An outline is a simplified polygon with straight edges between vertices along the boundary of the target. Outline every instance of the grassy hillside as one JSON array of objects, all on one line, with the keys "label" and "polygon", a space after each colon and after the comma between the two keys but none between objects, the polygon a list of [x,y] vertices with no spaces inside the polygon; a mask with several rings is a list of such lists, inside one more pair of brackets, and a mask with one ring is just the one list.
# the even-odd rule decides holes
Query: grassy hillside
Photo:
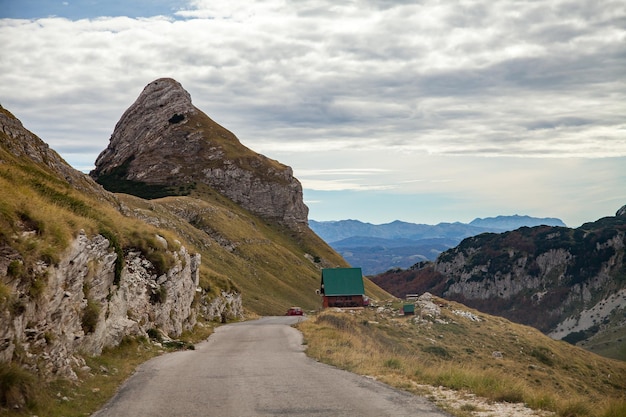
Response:
[{"label": "grassy hillside", "polygon": [[[183,237],[193,249],[202,255],[201,286],[220,285],[224,288],[232,288],[242,293],[245,307],[251,312],[261,315],[282,315],[290,305],[298,305],[307,310],[320,309],[321,299],[314,291],[319,288],[321,267],[348,266],[343,259],[309,229],[297,232],[258,217],[205,186],[201,186],[189,196],[170,197],[154,200],[144,200],[128,195],[119,194],[118,198],[131,209],[129,213],[149,223],[156,224]],[[368,282],[365,289],[374,300],[390,296],[376,286]]]},{"label": "grassy hillside", "polygon": [[[326,363],[357,373],[370,376],[402,389],[438,398],[437,390],[431,387],[446,387],[460,392],[462,397],[473,394],[493,402],[522,403],[533,409],[550,411],[559,416],[614,417],[626,415],[626,363],[605,358],[560,341],[554,341],[533,328],[513,323],[505,319],[480,313],[457,303],[434,299],[440,309],[440,316],[432,316],[418,308],[415,316],[399,316],[389,308],[385,311],[367,310],[357,313],[326,311],[297,326],[304,333],[308,355]],[[448,403],[448,410],[458,416],[472,416],[480,410],[466,404],[456,408]]]},{"label": "grassy hillside", "polygon": [[[159,267],[166,268],[170,262],[162,246],[155,241],[155,234],[163,235],[174,248],[177,241],[202,255],[201,285],[211,295],[223,290],[235,290],[242,293],[244,305],[250,312],[258,314],[284,314],[288,307],[295,304],[310,310],[320,308],[321,301],[314,291],[319,287],[320,268],[347,265],[344,260],[309,229],[296,232],[257,217],[206,186],[199,186],[190,196],[172,197],[149,201],[119,193],[116,199],[103,191],[90,193],[78,190],[44,164],[38,164],[24,157],[18,158],[10,152],[11,139],[3,135],[0,150],[0,230],[0,245],[8,255],[2,258],[8,263],[9,274],[0,281],[0,293],[8,303],[12,298],[11,288],[36,292],[38,286],[45,285],[45,280],[34,273],[38,262],[53,264],[82,229],[89,235],[102,234],[110,240],[118,254],[131,247],[138,248]],[[368,293],[373,298],[387,297],[387,293],[368,283]],[[94,183],[87,176],[84,181]]]}]

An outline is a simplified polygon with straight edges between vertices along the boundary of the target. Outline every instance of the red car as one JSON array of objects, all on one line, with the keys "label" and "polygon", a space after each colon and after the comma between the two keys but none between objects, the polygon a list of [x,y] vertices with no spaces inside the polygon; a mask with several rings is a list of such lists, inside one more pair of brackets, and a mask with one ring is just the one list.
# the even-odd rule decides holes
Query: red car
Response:
[{"label": "red car", "polygon": [[299,315],[299,316],[303,315],[303,312],[301,308],[299,307],[292,307],[290,308],[289,308],[286,314],[286,315],[290,316]]}]

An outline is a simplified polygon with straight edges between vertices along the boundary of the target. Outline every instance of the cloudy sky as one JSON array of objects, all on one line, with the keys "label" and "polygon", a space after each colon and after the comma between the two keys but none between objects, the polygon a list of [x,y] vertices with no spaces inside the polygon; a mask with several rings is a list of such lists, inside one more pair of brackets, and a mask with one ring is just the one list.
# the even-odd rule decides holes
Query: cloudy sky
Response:
[{"label": "cloudy sky", "polygon": [[357,219],[378,224],[398,219],[415,223],[468,222],[477,217],[517,214],[560,218],[571,227],[614,214],[626,201],[626,9],[623,0],[415,0],[79,0],[0,0],[0,103],[76,168],[88,172],[107,143],[117,121],[149,82],[161,77],[176,78],[190,94],[196,106],[237,135],[244,145],[292,167],[297,178],[302,182],[311,220]]}]

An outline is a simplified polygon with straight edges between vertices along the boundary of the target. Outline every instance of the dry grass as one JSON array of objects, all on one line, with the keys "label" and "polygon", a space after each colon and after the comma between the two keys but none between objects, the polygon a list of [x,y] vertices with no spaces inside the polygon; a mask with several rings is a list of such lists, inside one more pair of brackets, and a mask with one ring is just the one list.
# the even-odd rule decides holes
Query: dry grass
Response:
[{"label": "dry grass", "polygon": [[[553,341],[534,329],[512,323],[500,318],[474,313],[482,318],[478,323],[454,314],[453,310],[469,310],[459,304],[438,301],[444,305],[439,319],[421,320],[413,316],[395,316],[389,312],[381,313],[371,310],[355,313],[326,311],[298,326],[304,334],[309,355],[324,362],[356,373],[372,376],[395,387],[423,394],[418,385],[441,386],[473,394],[491,401],[517,403],[523,403],[534,409],[551,411],[563,417],[610,417],[624,409],[626,390],[626,364],[601,357],[562,342]],[[469,410],[461,410],[457,415],[472,415]]]}]

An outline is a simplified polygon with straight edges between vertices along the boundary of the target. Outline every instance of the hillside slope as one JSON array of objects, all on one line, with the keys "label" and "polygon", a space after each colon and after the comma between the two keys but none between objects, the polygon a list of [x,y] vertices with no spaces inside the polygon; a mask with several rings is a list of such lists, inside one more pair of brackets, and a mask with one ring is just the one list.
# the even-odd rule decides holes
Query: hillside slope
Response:
[{"label": "hillside slope", "polygon": [[399,315],[400,304],[354,313],[327,311],[298,325],[307,342],[307,354],[323,362],[388,383],[398,388],[426,396],[458,417],[517,416],[620,417],[626,412],[626,363],[602,357],[563,342],[552,340],[534,328],[513,323],[501,317],[490,316],[456,303],[425,294],[415,301],[415,315]]},{"label": "hillside slope", "polygon": [[626,216],[621,208],[615,217],[607,217],[594,222],[587,223],[576,229],[543,226],[524,228],[501,234],[483,234],[463,240],[458,246],[441,254],[436,262],[416,264],[408,270],[391,271],[373,278],[375,282],[396,295],[403,296],[408,293],[421,293],[427,291],[451,300],[455,300],[488,313],[503,316],[517,322],[533,326],[555,338],[577,343],[608,356],[626,359],[623,328],[626,323],[626,266],[624,257],[626,242]]}]

